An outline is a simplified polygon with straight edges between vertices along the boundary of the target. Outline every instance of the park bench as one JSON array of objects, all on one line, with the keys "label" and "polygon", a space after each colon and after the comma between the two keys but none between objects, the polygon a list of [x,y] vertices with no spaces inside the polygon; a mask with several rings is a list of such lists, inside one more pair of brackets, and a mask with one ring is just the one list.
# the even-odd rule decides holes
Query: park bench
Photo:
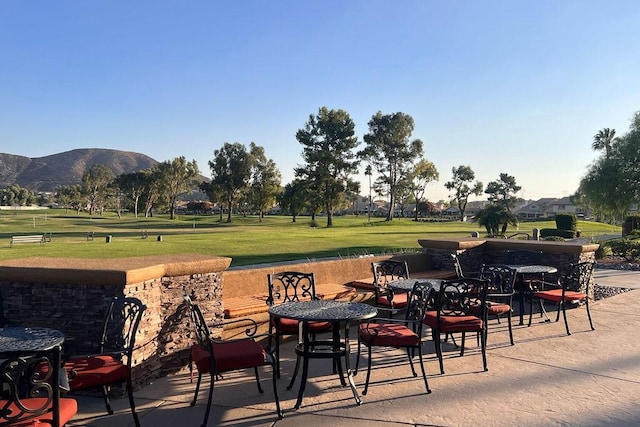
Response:
[{"label": "park bench", "polygon": [[10,246],[13,246],[13,244],[20,243],[37,243],[44,244],[45,242],[45,236],[41,234],[42,235],[29,235],[13,236],[11,237]]}]

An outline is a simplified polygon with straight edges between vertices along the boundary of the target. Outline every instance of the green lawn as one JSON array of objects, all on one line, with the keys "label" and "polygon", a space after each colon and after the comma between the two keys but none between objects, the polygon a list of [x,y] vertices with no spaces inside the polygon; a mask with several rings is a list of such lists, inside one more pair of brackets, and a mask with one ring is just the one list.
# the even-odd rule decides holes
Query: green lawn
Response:
[{"label": "green lawn", "polygon": [[[130,214],[119,219],[111,212],[102,217],[61,210],[44,210],[27,212],[0,211],[0,260],[37,256],[92,258],[110,258],[179,253],[193,253],[231,257],[235,266],[281,261],[421,250],[416,240],[423,238],[468,236],[475,231],[483,235],[485,231],[474,223],[449,222],[443,223],[417,222],[404,218],[387,222],[379,218],[372,218],[370,224],[366,217],[347,216],[334,218],[334,227],[325,228],[326,218],[318,217],[318,228],[310,227],[310,217],[301,217],[293,224],[290,217],[268,216],[261,224],[256,217],[235,216],[232,223],[220,222],[218,216],[182,216],[172,221],[163,215],[152,218],[135,218]],[[620,227],[593,222],[580,221],[578,226],[584,237],[595,238],[600,235],[620,233]],[[11,235],[36,234],[52,233],[52,242],[42,246],[35,244],[20,244],[11,248],[9,244]],[[556,228],[553,221],[521,223],[518,230],[510,229],[508,234],[519,231],[531,233],[532,228]],[[94,241],[87,240],[87,232],[94,232]],[[148,232],[148,239],[141,239],[143,230]],[[105,242],[108,235],[112,236],[110,244]],[[158,235],[162,235],[162,242],[158,241]]]}]

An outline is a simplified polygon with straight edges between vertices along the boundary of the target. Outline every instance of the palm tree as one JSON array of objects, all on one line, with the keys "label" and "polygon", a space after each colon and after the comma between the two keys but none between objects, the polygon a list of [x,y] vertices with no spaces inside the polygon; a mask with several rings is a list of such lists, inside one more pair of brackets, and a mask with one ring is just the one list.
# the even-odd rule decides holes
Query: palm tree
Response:
[{"label": "palm tree", "polygon": [[485,227],[487,233],[490,237],[503,236],[506,232],[509,225],[518,225],[518,220],[516,216],[507,210],[504,206],[496,204],[491,204],[479,211],[474,220],[478,222],[478,224]]},{"label": "palm tree", "polygon": [[594,137],[594,141],[592,145],[593,150],[599,151],[604,149],[607,157],[609,156],[611,151],[612,145],[619,139],[615,137],[616,129],[602,128]]}]

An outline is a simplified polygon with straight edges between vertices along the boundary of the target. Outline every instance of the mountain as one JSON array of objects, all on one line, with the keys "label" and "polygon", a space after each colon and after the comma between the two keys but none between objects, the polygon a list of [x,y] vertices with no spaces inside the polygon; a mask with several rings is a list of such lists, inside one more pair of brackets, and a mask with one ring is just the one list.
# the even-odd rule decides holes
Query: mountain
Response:
[{"label": "mountain", "polygon": [[15,184],[34,191],[54,191],[58,186],[65,185],[79,184],[85,171],[97,164],[102,164],[110,168],[116,176],[122,174],[136,171],[148,168],[158,163],[152,158],[143,154],[125,151],[106,149],[77,149],[39,158],[32,158],[10,154],[0,153],[0,189]]}]

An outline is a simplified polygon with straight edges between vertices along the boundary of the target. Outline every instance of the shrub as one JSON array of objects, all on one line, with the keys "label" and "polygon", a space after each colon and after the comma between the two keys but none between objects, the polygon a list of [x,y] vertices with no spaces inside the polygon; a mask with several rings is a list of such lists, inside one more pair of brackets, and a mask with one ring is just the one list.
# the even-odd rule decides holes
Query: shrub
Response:
[{"label": "shrub", "polygon": [[611,248],[604,243],[601,243],[599,247],[595,252],[595,257],[596,259],[600,259],[613,255]]},{"label": "shrub", "polygon": [[541,240],[548,241],[565,241],[565,238],[558,236],[553,235],[542,238]]},{"label": "shrub", "polygon": [[577,218],[575,214],[555,214],[555,220],[557,229],[562,230],[568,230],[577,231]]},{"label": "shrub", "polygon": [[613,255],[623,257],[627,260],[631,261],[636,260],[640,258],[640,240],[635,240],[623,238],[618,239],[613,239],[606,242],[606,245],[610,248]]},{"label": "shrub", "polygon": [[640,215],[628,215],[622,225],[622,237],[627,236],[635,231],[640,230]]},{"label": "shrub", "polygon": [[311,220],[309,224],[311,228],[317,228],[318,226],[318,222],[315,220]]},{"label": "shrub", "polygon": [[540,237],[543,238],[554,236],[561,237],[565,239],[571,239],[575,237],[575,231],[570,230],[558,229],[553,229],[548,228],[544,229],[540,229]]}]

